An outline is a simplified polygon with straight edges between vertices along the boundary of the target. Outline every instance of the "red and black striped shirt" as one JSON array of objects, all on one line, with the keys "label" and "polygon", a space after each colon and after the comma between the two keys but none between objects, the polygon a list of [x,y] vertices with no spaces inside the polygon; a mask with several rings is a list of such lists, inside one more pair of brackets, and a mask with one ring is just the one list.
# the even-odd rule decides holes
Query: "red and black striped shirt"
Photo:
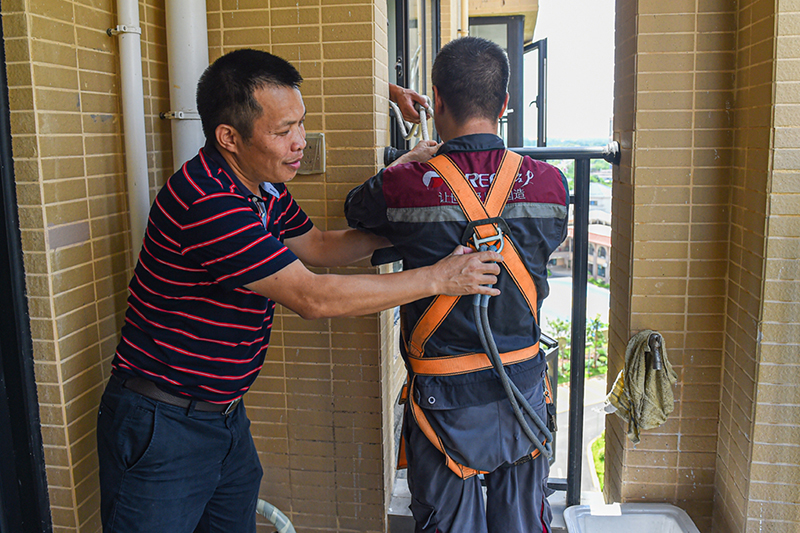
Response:
[{"label": "red and black striped shirt", "polygon": [[273,301],[245,288],[248,284],[273,274],[298,259],[283,243],[284,239],[302,235],[314,226],[283,184],[265,184],[258,198],[245,188],[215,148],[208,145],[170,178],[157,196],[151,209],[142,250],[129,287],[128,307],[120,341],[112,365],[114,373],[123,377],[142,377],[153,381],[166,391],[212,402],[227,402],[242,396],[252,384],[262,366],[268,345],[275,306]]}]

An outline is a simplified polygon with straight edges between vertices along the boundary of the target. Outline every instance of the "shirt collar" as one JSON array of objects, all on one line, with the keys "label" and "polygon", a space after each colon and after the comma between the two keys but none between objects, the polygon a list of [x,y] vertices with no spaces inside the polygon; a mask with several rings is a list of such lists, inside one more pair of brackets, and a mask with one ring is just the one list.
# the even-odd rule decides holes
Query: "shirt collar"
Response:
[{"label": "shirt collar", "polygon": [[280,193],[272,183],[268,182],[262,182],[260,186],[263,191],[271,195],[276,198],[280,199]]},{"label": "shirt collar", "polygon": [[[206,156],[211,159],[230,177],[238,191],[242,196],[247,197],[254,196],[250,190],[244,185],[216,147],[214,143],[206,142],[203,151]],[[277,198],[280,198],[280,193],[273,183],[267,182],[262,182],[260,186],[262,191]]]},{"label": "shirt collar", "polygon": [[484,133],[466,135],[452,139],[442,144],[436,154],[444,154],[452,152],[472,152],[505,149],[504,141],[497,135]]}]

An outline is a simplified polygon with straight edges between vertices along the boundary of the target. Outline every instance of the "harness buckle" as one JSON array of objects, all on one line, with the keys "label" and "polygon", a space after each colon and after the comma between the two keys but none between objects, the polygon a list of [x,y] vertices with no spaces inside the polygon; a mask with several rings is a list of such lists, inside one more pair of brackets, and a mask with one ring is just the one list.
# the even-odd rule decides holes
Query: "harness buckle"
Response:
[{"label": "harness buckle", "polygon": [[476,250],[480,250],[482,245],[489,243],[493,243],[499,241],[499,244],[494,251],[501,252],[504,246],[503,231],[498,225],[496,228],[496,234],[485,238],[478,238],[477,232],[473,233],[472,241],[476,249]]},{"label": "harness buckle", "polygon": [[[510,229],[505,221],[502,217],[493,217],[484,219],[472,221],[468,223],[461,240],[462,244],[468,246],[471,242],[476,250],[479,250],[481,245],[493,242],[500,241],[499,248],[495,251],[500,252],[504,246],[504,235],[511,235]],[[480,238],[476,230],[477,227],[492,224],[496,230],[496,234],[484,238]]]}]

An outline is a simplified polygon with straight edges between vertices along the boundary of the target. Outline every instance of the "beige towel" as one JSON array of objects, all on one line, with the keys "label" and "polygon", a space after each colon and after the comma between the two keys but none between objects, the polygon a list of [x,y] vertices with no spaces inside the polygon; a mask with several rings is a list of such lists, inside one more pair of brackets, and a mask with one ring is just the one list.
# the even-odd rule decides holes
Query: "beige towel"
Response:
[{"label": "beige towel", "polygon": [[674,408],[674,397],[672,387],[678,379],[667,357],[666,347],[662,338],[661,348],[662,370],[652,369],[652,356],[648,359],[645,355],[650,352],[648,340],[653,331],[644,329],[629,341],[626,352],[624,369],[620,372],[611,391],[606,397],[607,411],[615,413],[628,423],[627,435],[635,445],[640,441],[640,431],[655,428],[664,423]]}]

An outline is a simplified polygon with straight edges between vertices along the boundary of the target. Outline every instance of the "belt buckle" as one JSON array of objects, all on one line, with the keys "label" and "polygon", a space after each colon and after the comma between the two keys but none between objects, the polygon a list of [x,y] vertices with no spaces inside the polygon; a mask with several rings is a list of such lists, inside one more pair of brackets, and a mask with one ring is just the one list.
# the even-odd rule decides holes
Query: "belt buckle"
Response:
[{"label": "belt buckle", "polygon": [[241,397],[231,401],[223,412],[222,414],[227,417],[236,407],[241,400]]}]

